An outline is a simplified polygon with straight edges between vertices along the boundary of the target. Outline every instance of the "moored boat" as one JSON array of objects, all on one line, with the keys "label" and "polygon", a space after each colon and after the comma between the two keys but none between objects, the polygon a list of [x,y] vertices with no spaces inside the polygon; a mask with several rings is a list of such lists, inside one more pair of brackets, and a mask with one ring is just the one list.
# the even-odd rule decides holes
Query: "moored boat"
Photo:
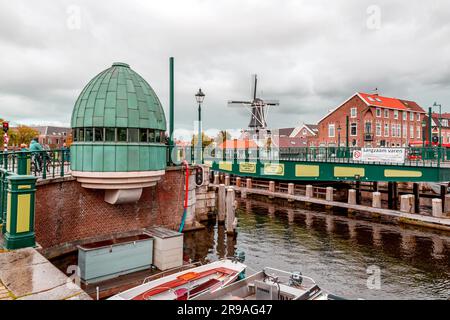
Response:
[{"label": "moored boat", "polygon": [[252,275],[244,279],[223,287],[213,292],[206,292],[193,298],[193,300],[344,300],[344,299],[326,292],[319,287],[312,278],[305,276],[298,272],[293,273],[271,268],[264,268],[263,270]]},{"label": "moored boat", "polygon": [[113,296],[108,300],[188,300],[206,292],[213,292],[235,281],[245,273],[246,265],[236,260],[224,259],[204,265],[179,272],[148,282],[144,280],[143,284],[120,293]]}]

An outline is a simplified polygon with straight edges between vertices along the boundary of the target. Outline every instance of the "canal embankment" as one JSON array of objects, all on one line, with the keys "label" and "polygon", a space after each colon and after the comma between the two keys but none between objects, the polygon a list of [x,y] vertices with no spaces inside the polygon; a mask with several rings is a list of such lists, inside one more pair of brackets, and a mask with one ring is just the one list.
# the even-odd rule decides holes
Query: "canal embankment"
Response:
[{"label": "canal embankment", "polygon": [[[346,209],[349,214],[390,223],[413,225],[422,227],[450,232],[449,205],[443,205],[441,198],[432,199],[431,215],[414,213],[414,195],[404,194],[400,196],[400,210],[382,208],[382,195],[379,191],[371,193],[371,206],[363,204],[358,204],[357,194],[354,189],[346,190],[346,193],[332,187],[318,188],[311,185],[307,185],[302,188],[298,188],[292,183],[287,184],[286,188],[277,187],[274,181],[252,181],[252,179],[244,179],[239,178],[231,179],[227,176],[224,177],[223,184],[219,184],[219,176],[214,176],[214,183],[210,186],[219,190],[221,185],[233,190],[244,199],[251,195],[257,195],[265,197],[268,199],[282,199],[288,202],[299,202],[307,204],[319,205],[327,209],[336,208]],[[218,204],[223,201],[220,197],[222,193],[218,192]],[[348,201],[342,201],[346,196]]]}]

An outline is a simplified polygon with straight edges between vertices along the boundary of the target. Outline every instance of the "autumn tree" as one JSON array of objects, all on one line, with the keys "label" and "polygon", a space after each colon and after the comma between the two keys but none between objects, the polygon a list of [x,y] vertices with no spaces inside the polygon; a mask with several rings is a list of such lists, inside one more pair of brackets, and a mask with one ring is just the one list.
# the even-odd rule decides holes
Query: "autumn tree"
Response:
[{"label": "autumn tree", "polygon": [[18,146],[22,144],[26,144],[29,145],[32,139],[38,136],[39,132],[32,128],[24,125],[19,125],[19,126],[10,130],[10,138],[9,145],[14,146]]}]

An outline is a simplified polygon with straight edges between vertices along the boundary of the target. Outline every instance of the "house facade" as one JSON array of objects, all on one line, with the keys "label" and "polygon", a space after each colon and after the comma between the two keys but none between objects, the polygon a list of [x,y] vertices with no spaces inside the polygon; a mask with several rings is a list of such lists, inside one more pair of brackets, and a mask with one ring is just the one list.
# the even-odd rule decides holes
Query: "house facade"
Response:
[{"label": "house facade", "polygon": [[[318,131],[317,144],[320,146],[345,146],[347,141],[347,130],[349,146],[364,147],[399,147],[408,146],[411,141],[421,140],[425,131],[422,125],[426,112],[416,102],[394,98],[385,97],[377,94],[356,93],[336,108],[330,112],[318,122]],[[347,116],[348,118],[348,130],[347,127]]]},{"label": "house facade", "polygon": [[33,129],[40,133],[38,137],[39,143],[43,146],[47,146],[52,149],[59,148],[63,147],[64,144],[68,142],[69,139],[71,139],[71,132],[72,132],[71,128],[64,127],[46,126],[34,126]]},{"label": "house facade", "polygon": [[450,113],[443,113],[440,115],[437,113],[432,113],[432,136],[435,136],[439,137],[439,121],[441,124],[441,140],[440,140],[442,144],[450,144]]},{"label": "house facade", "polygon": [[312,147],[317,146],[318,132],[318,125],[312,124],[304,124],[300,126],[295,128],[292,132],[290,136],[291,138],[295,138],[300,139],[302,147]]}]

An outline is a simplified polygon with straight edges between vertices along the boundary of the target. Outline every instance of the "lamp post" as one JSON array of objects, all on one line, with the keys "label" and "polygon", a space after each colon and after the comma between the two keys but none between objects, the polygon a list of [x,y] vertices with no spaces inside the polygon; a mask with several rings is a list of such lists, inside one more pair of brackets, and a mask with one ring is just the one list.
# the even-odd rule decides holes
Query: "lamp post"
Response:
[{"label": "lamp post", "polygon": [[200,88],[198,92],[197,92],[195,96],[198,104],[198,134],[197,159],[198,163],[203,163],[202,158],[202,134],[201,115],[201,106],[204,100],[205,95]]},{"label": "lamp post", "polygon": [[425,119],[423,119],[421,125],[422,123],[422,136],[423,144],[423,148],[425,148],[426,133],[426,129],[425,129],[427,124]]},{"label": "lamp post", "polygon": [[438,105],[439,109],[439,138],[438,142],[439,140],[439,145],[437,146],[441,147],[442,145],[441,133],[442,121],[441,104],[437,104],[436,101],[433,105],[433,107],[437,107]]},{"label": "lamp post", "polygon": [[341,134],[340,136],[341,132],[341,127],[339,123],[337,130],[338,134],[338,141],[337,152],[337,156],[340,157],[340,148]]}]

